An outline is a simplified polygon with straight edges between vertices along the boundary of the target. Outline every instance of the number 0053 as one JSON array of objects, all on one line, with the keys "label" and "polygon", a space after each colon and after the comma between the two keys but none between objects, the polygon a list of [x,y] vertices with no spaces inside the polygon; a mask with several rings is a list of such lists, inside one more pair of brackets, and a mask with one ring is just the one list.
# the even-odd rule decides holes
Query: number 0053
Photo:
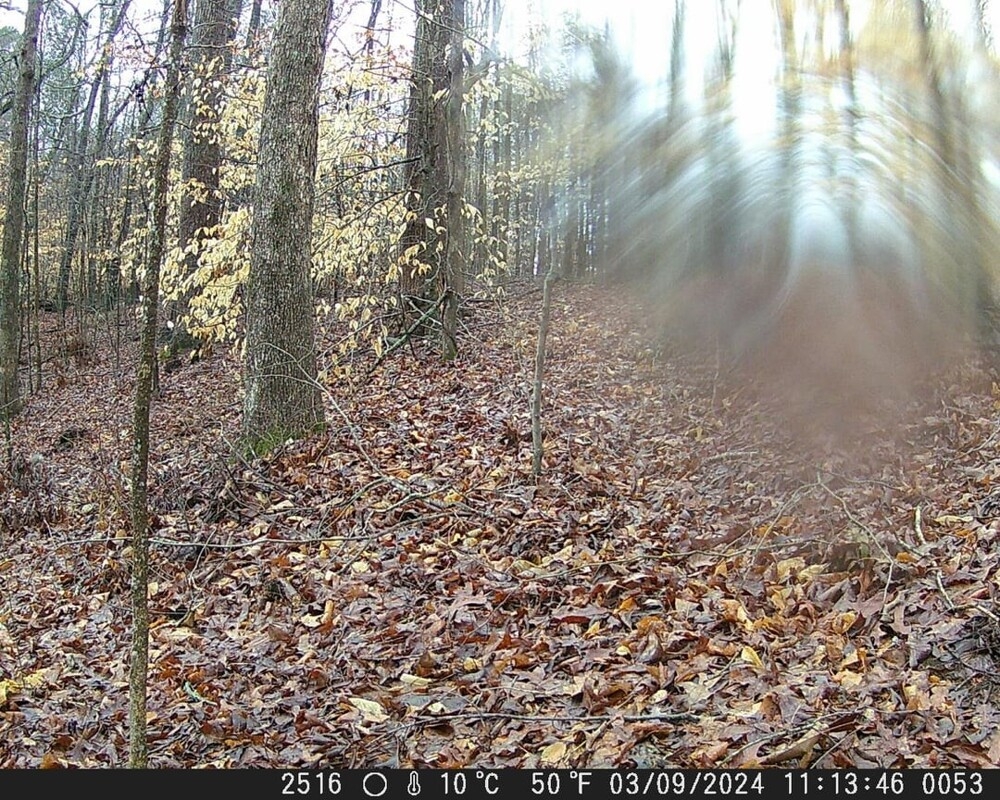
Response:
[{"label": "number 0053", "polygon": [[937,771],[925,773],[922,777],[921,787],[924,795],[946,796],[981,795],[983,791],[982,778],[981,773],[969,773],[958,771]]}]

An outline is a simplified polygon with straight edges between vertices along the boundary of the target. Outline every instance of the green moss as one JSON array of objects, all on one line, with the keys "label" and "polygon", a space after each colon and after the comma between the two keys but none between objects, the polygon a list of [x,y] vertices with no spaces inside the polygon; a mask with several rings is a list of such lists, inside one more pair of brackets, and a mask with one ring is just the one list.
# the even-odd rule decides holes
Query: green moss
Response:
[{"label": "green moss", "polygon": [[315,424],[304,430],[296,430],[280,426],[275,427],[264,433],[253,437],[244,437],[240,445],[240,453],[242,457],[249,459],[267,456],[288,442],[306,438],[312,435],[325,432],[329,425],[324,421]]}]

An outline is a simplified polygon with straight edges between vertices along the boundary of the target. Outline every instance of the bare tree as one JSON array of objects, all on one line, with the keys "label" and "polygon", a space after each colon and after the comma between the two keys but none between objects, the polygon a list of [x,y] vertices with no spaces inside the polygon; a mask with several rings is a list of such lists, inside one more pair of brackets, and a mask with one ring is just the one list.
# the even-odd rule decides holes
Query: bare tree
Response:
[{"label": "bare tree", "polygon": [[253,0],[245,42],[245,49],[249,50],[255,44],[261,24],[262,0]]},{"label": "bare tree", "polygon": [[449,83],[442,123],[444,130],[447,189],[447,227],[444,269],[441,276],[441,293],[444,298],[442,312],[442,355],[447,361],[457,357],[457,315],[464,284],[464,235],[463,212],[466,175],[465,138],[463,110],[464,96],[464,38],[465,0],[452,0],[450,24],[450,45],[448,51],[448,69]]},{"label": "bare tree", "polygon": [[28,127],[33,92],[35,87],[36,53],[39,25],[42,8],[41,0],[29,0],[19,56],[20,70],[13,106],[10,134],[10,165],[7,188],[5,220],[0,265],[0,418],[8,420],[20,411],[21,405],[18,371],[18,321],[20,317],[20,263],[24,230],[27,172]]},{"label": "bare tree", "polygon": [[[104,44],[100,47],[95,77],[91,83],[77,139],[77,146],[71,158],[73,187],[69,200],[69,208],[64,245],[60,259],[57,288],[57,307],[62,311],[66,309],[69,299],[69,287],[72,262],[77,250],[77,243],[94,177],[94,157],[89,151],[93,116],[99,91],[104,82],[104,77],[110,70],[113,49],[111,45],[123,25],[130,0],[125,0],[110,18],[109,26],[104,38]],[[98,148],[102,145],[106,131],[98,131]]]},{"label": "bare tree", "polygon": [[136,391],[134,408],[130,506],[133,531],[132,543],[133,551],[131,594],[133,618],[133,636],[131,652],[129,724],[130,734],[129,767],[146,768],[148,760],[148,744],[146,734],[146,711],[149,623],[147,607],[149,530],[147,485],[150,435],[150,409],[156,357],[155,346],[158,309],[160,268],[164,252],[170,153],[178,107],[180,66],[186,29],[188,0],[174,0],[165,96],[154,167],[153,210],[151,237],[143,284],[141,318],[140,358],[137,370]]}]

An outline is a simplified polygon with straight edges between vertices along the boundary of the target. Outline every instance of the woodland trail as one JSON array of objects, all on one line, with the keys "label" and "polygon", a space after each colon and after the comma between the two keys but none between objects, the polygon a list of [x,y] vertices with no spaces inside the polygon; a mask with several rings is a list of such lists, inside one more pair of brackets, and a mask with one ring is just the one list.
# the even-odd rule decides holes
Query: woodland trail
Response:
[{"label": "woodland trail", "polygon": [[[960,364],[892,421],[858,413],[849,436],[831,440],[820,428],[792,433],[779,407],[713,364],[658,348],[653,321],[607,289],[559,286],[553,311],[545,400],[545,473],[531,478],[530,389],[540,297],[535,292],[469,319],[458,361],[446,365],[419,344],[395,353],[364,379],[374,356],[352,363],[356,384],[338,380],[327,394],[328,432],[253,462],[236,459],[238,362],[223,352],[164,376],[164,394],[153,406],[152,505],[153,509],[150,766],[714,767],[721,766],[983,767],[1000,765],[998,548],[1000,393],[991,370],[979,363]],[[17,477],[4,476],[0,532],[0,767],[123,766],[127,749],[128,553],[126,500],[132,382],[115,376],[108,350],[30,400],[14,429],[14,450],[27,461]]]}]

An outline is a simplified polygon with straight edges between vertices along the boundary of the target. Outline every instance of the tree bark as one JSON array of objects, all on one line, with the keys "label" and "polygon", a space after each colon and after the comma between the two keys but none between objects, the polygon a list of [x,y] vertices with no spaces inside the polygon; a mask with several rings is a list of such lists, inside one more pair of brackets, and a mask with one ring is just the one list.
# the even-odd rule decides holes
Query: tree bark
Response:
[{"label": "tree bark", "polygon": [[[179,242],[183,252],[182,282],[188,283],[196,270],[204,240],[211,237],[211,230],[220,223],[222,207],[220,192],[220,172],[222,161],[219,126],[222,109],[223,85],[232,62],[231,41],[235,34],[234,15],[235,11],[234,0],[197,0],[189,61],[191,74],[193,78],[188,132],[185,138],[182,172],[184,193],[179,210]],[[174,343],[184,344],[183,321],[196,289],[186,284],[170,314],[175,326],[173,330]]]},{"label": "tree bark", "polygon": [[246,290],[246,369],[243,432],[246,446],[253,452],[268,450],[286,438],[309,432],[323,422],[322,396],[318,385],[313,323],[314,314],[310,270],[318,128],[318,97],[333,0],[285,0],[280,7],[271,55],[261,129],[250,269]]},{"label": "tree bark", "polygon": [[[72,158],[72,173],[73,187],[70,199],[67,226],[63,249],[61,254],[57,282],[57,306],[60,311],[65,311],[69,301],[69,288],[73,258],[76,253],[78,237],[94,178],[94,159],[89,159],[90,136],[95,105],[105,76],[109,72],[113,41],[122,26],[130,2],[124,2],[119,8],[110,25],[101,52],[96,74],[92,83],[80,127],[76,150]],[[98,148],[103,147],[106,131],[101,129],[98,133]]]},{"label": "tree bark", "polygon": [[533,446],[532,473],[536,478],[541,475],[544,450],[542,422],[542,407],[546,345],[551,313],[551,291],[555,276],[554,268],[550,268],[544,279],[542,309],[537,343],[531,407],[532,435]]},{"label": "tree bark", "polygon": [[406,137],[407,147],[404,181],[407,189],[408,220],[401,240],[399,285],[406,312],[418,318],[441,297],[442,353],[447,360],[457,353],[455,334],[457,311],[464,285],[464,240],[462,218],[466,175],[463,112],[464,75],[463,58],[465,0],[419,0]]},{"label": "tree bark", "polygon": [[20,300],[20,273],[22,242],[24,233],[27,172],[28,127],[33,93],[35,87],[37,42],[42,6],[41,0],[29,0],[19,56],[20,74],[13,105],[10,132],[10,162],[6,201],[6,213],[0,262],[0,419],[9,420],[21,410],[21,402],[18,369],[19,356],[18,339],[18,327]]},{"label": "tree bark", "polygon": [[156,161],[154,165],[153,213],[151,238],[142,294],[140,349],[134,408],[130,506],[132,521],[132,572],[131,593],[133,620],[130,677],[129,729],[130,733],[129,764],[130,768],[146,768],[148,761],[147,723],[146,718],[149,619],[147,607],[149,530],[147,485],[150,437],[150,410],[156,355],[155,350],[160,268],[165,248],[167,197],[171,145],[178,107],[180,65],[186,32],[187,0],[175,0],[171,25],[171,39],[163,114],[158,137]]},{"label": "tree bark", "polygon": [[412,311],[418,314],[433,302],[434,279],[440,266],[442,243],[440,236],[441,221],[435,216],[435,210],[444,207],[447,177],[444,173],[444,154],[440,150],[434,127],[434,106],[448,91],[444,57],[448,40],[448,34],[438,0],[418,0],[416,5],[417,17],[406,134],[406,163],[404,167],[404,182],[407,192],[407,222],[401,241],[401,264],[400,289],[405,303],[413,306]]},{"label": "tree bark", "polygon": [[262,0],[253,0],[245,43],[245,49],[250,50],[256,43],[259,32],[261,20]]},{"label": "tree bark", "polygon": [[445,298],[442,310],[442,355],[445,360],[452,360],[458,355],[457,334],[457,315],[464,287],[464,219],[463,215],[466,174],[465,137],[463,108],[464,96],[464,61],[463,56],[465,13],[465,0],[452,0],[450,25],[451,41],[448,57],[449,89],[444,108],[445,161],[448,179],[447,188],[446,248],[445,267],[441,276],[441,295]]}]

